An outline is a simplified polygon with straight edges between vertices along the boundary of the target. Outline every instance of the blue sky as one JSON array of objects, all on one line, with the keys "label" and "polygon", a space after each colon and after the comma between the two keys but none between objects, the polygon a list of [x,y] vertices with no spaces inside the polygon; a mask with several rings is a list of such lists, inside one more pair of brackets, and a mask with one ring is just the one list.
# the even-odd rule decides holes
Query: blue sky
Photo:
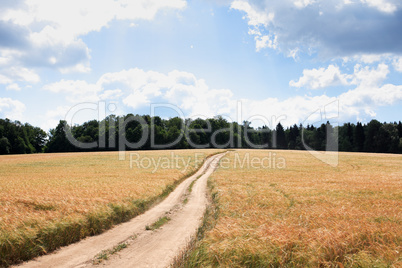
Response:
[{"label": "blue sky", "polygon": [[374,118],[383,121],[400,121],[402,109],[402,3],[397,0],[326,0],[242,1],[128,0],[80,0],[62,1],[40,0],[7,0],[0,2],[0,117],[29,123],[47,130],[55,127],[60,119],[66,119],[73,124],[108,114],[150,114],[153,105],[170,104],[164,108],[158,107],[154,113],[161,116],[210,117],[221,114],[230,121],[248,120],[257,126],[263,124],[274,126],[280,121],[284,125],[328,120],[339,123],[360,121],[367,122]]}]

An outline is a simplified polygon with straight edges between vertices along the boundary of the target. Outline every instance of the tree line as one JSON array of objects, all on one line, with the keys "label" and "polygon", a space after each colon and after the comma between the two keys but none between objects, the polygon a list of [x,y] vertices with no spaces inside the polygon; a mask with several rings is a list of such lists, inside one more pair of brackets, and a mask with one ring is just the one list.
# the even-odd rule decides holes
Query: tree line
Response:
[{"label": "tree line", "polygon": [[[203,148],[254,148],[308,150],[334,150],[356,152],[402,153],[402,122],[384,123],[372,119],[368,124],[359,123],[355,124],[347,123],[341,126],[333,126],[328,122],[319,126],[309,125],[305,126],[295,125],[285,128],[279,122],[273,130],[266,126],[255,128],[251,127],[249,122],[245,121],[241,124],[230,122],[220,116],[208,119],[188,119],[184,120],[178,117],[163,119],[157,116],[153,117],[129,114],[124,116],[110,115],[101,121],[95,120],[89,121],[79,125],[69,126],[66,121],[61,120],[58,125],[47,133],[40,128],[7,119],[0,119],[0,154],[11,154],[65,152],[98,151],[113,151],[121,149],[180,149]],[[134,143],[138,147],[132,147]]]},{"label": "tree line", "polygon": [[38,127],[34,127],[27,123],[23,124],[18,121],[11,121],[8,119],[0,119],[0,154],[22,154],[37,153],[44,152],[48,139],[47,133]]}]

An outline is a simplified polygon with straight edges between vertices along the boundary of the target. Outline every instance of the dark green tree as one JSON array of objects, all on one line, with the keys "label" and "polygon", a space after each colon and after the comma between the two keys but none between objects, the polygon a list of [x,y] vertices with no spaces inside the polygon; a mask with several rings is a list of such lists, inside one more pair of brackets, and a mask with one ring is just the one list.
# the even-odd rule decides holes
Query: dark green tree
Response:
[{"label": "dark green tree", "polygon": [[69,130],[69,126],[68,126],[66,121],[60,119],[59,123],[55,129],[50,130],[50,137],[45,151],[48,152],[70,152],[78,150],[69,142],[69,141],[66,136],[65,129]]},{"label": "dark green tree", "polygon": [[365,135],[366,139],[365,140],[364,151],[369,152],[376,152],[376,137],[380,128],[381,128],[382,124],[379,121],[372,119],[367,126],[366,134]]},{"label": "dark green tree", "polygon": [[[276,136],[276,147],[273,148],[283,149],[286,149],[287,147],[287,143],[284,129],[280,122],[278,123],[276,127],[275,131],[273,135],[275,135]],[[275,145],[275,144],[273,145],[274,147]]]},{"label": "dark green tree", "polygon": [[0,140],[0,154],[9,154],[11,149],[11,145],[9,141],[8,142],[8,138],[4,137],[1,137]]},{"label": "dark green tree", "polygon": [[354,150],[358,152],[362,152],[364,151],[365,139],[365,132],[361,122],[357,122],[356,129],[355,127],[354,134]]}]

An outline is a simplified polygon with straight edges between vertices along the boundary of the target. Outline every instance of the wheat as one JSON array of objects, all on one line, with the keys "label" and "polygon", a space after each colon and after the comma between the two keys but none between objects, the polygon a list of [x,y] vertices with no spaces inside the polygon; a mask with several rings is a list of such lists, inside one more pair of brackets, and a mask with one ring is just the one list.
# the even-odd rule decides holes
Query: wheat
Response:
[{"label": "wheat", "polygon": [[[160,197],[166,196],[180,180],[196,170],[202,164],[203,158],[223,150],[176,150],[174,151],[139,151],[126,153],[126,160],[120,161],[117,152],[74,153],[0,156],[0,266],[6,265],[30,258],[78,240],[88,235],[96,234],[110,227],[114,224],[128,219],[142,212]],[[135,160],[144,159],[143,165],[130,162],[130,153],[135,153]],[[148,163],[156,163],[162,159],[166,165],[158,166]]]},{"label": "wheat", "polygon": [[332,167],[325,164],[304,151],[270,151],[276,154],[276,159],[282,158],[286,160],[286,167],[279,168],[240,167],[236,159],[243,159],[247,155],[261,159],[268,156],[269,150],[238,150],[227,155],[228,160],[221,160],[231,164],[226,168],[222,165],[212,177],[219,195],[218,205],[220,213],[218,221],[213,229],[206,232],[205,237],[199,244],[190,262],[205,265],[232,267],[246,266],[259,267],[293,266],[298,267],[316,267],[320,266],[335,267],[342,265],[349,267],[397,267],[402,265],[402,225],[402,155],[378,154],[340,153],[338,167]]}]

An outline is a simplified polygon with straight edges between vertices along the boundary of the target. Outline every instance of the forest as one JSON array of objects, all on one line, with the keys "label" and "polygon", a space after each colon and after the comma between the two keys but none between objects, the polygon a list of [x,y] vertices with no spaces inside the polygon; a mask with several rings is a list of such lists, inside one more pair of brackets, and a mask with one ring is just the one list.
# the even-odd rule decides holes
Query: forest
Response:
[{"label": "forest", "polygon": [[402,122],[382,123],[374,119],[365,125],[359,122],[356,124],[346,123],[341,126],[333,126],[328,122],[319,126],[309,125],[305,126],[295,125],[285,128],[279,122],[273,130],[266,126],[255,128],[251,127],[249,122],[245,121],[241,124],[230,122],[220,116],[208,119],[184,120],[178,117],[163,119],[158,116],[140,115],[129,114],[125,116],[110,115],[101,121],[95,120],[89,121],[79,125],[69,126],[66,121],[61,120],[58,125],[47,133],[38,127],[7,119],[0,119],[0,154],[18,154],[64,152],[99,151],[132,150],[167,149],[216,148],[255,148],[300,150],[311,149],[320,151],[325,150],[334,150],[354,152],[402,153]]}]

